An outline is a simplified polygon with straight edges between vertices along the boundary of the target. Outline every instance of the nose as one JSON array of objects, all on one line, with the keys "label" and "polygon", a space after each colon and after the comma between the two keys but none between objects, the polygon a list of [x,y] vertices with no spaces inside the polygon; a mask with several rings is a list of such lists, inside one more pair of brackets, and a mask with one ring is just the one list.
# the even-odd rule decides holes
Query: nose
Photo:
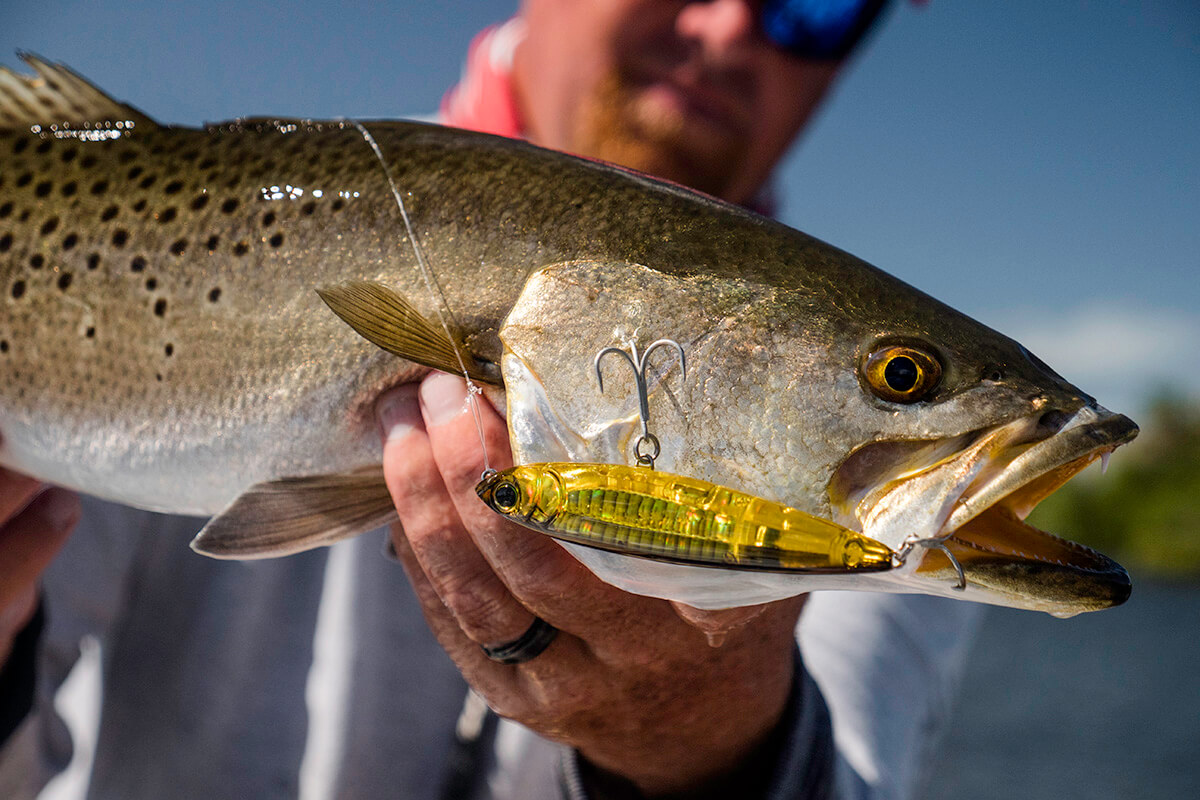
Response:
[{"label": "nose", "polygon": [[690,2],[683,7],[676,18],[676,32],[683,38],[698,42],[709,56],[720,56],[752,42],[757,34],[757,21],[753,3],[746,0],[707,0],[700,2]]}]

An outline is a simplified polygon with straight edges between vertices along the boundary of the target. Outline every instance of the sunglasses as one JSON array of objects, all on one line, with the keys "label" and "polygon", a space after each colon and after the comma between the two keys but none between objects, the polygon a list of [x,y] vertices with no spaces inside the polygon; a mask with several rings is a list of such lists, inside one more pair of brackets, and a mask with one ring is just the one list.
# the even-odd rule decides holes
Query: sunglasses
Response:
[{"label": "sunglasses", "polygon": [[840,60],[850,53],[863,38],[886,4],[888,0],[764,0],[761,7],[760,24],[767,39],[792,55],[802,59],[825,61]]}]

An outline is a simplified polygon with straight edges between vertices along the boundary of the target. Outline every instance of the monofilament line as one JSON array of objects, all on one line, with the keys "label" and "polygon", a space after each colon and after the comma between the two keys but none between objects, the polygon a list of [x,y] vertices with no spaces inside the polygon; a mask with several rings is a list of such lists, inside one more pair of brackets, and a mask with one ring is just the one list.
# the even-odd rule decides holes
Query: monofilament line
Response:
[{"label": "monofilament line", "polygon": [[[381,150],[376,141],[363,124],[355,120],[346,120],[358,130],[372,150],[381,167],[401,215],[420,270],[428,291],[439,302],[435,303],[435,310],[449,341],[457,343],[444,314],[453,315],[441,286],[425,258],[400,193]],[[483,452],[485,473],[492,471],[482,426],[482,418],[478,403],[483,390],[471,380],[464,361],[461,346],[455,346],[455,355],[468,388],[468,398]]]}]

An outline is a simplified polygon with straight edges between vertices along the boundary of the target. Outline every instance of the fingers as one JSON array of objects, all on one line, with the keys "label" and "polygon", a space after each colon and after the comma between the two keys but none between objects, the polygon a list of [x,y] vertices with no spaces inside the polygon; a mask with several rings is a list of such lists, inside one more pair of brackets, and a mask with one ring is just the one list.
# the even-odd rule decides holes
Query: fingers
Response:
[{"label": "fingers", "polygon": [[[466,530],[470,531],[479,550],[514,595],[546,621],[564,630],[591,638],[621,622],[613,616],[628,596],[596,578],[562,547],[544,535],[512,524],[489,509],[474,492],[485,465],[474,418],[466,404],[466,390],[463,380],[447,375],[432,375],[423,382],[420,393],[421,405],[429,436],[431,450],[444,483]],[[493,469],[512,465],[505,423],[489,405],[480,402],[481,427]]]},{"label": "fingers", "polygon": [[[534,616],[511,594],[483,556],[457,514],[437,468],[417,399],[417,385],[400,386],[379,402],[379,418],[385,434],[384,473],[403,528],[393,531],[393,544],[408,569],[416,591],[430,590],[437,599],[435,605],[448,609],[461,633],[476,645],[495,645],[516,639],[532,624]],[[442,623],[434,628],[445,645],[453,632]]]},{"label": "fingers", "polygon": [[19,510],[25,507],[41,488],[42,484],[37,480],[0,467],[0,525]]},{"label": "fingers", "polygon": [[[10,635],[21,628],[32,610],[37,580],[61,547],[80,516],[79,500],[74,493],[60,489],[50,489],[43,492],[0,527],[0,613],[6,612],[3,622],[16,627],[0,633]],[[5,487],[0,493],[6,503],[26,491],[18,482],[0,480]]]}]

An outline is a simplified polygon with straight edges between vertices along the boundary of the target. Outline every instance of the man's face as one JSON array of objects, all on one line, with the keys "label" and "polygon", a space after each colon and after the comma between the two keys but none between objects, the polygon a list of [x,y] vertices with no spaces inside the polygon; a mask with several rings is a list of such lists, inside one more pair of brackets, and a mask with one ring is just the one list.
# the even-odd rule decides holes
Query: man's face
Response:
[{"label": "man's face", "polygon": [[706,191],[734,202],[747,202],[757,192],[833,81],[838,65],[797,60],[770,44],[758,28],[756,0],[710,0],[701,3],[678,0],[527,0],[523,9],[528,34],[516,53],[517,97],[533,141],[541,145],[617,163]]}]

